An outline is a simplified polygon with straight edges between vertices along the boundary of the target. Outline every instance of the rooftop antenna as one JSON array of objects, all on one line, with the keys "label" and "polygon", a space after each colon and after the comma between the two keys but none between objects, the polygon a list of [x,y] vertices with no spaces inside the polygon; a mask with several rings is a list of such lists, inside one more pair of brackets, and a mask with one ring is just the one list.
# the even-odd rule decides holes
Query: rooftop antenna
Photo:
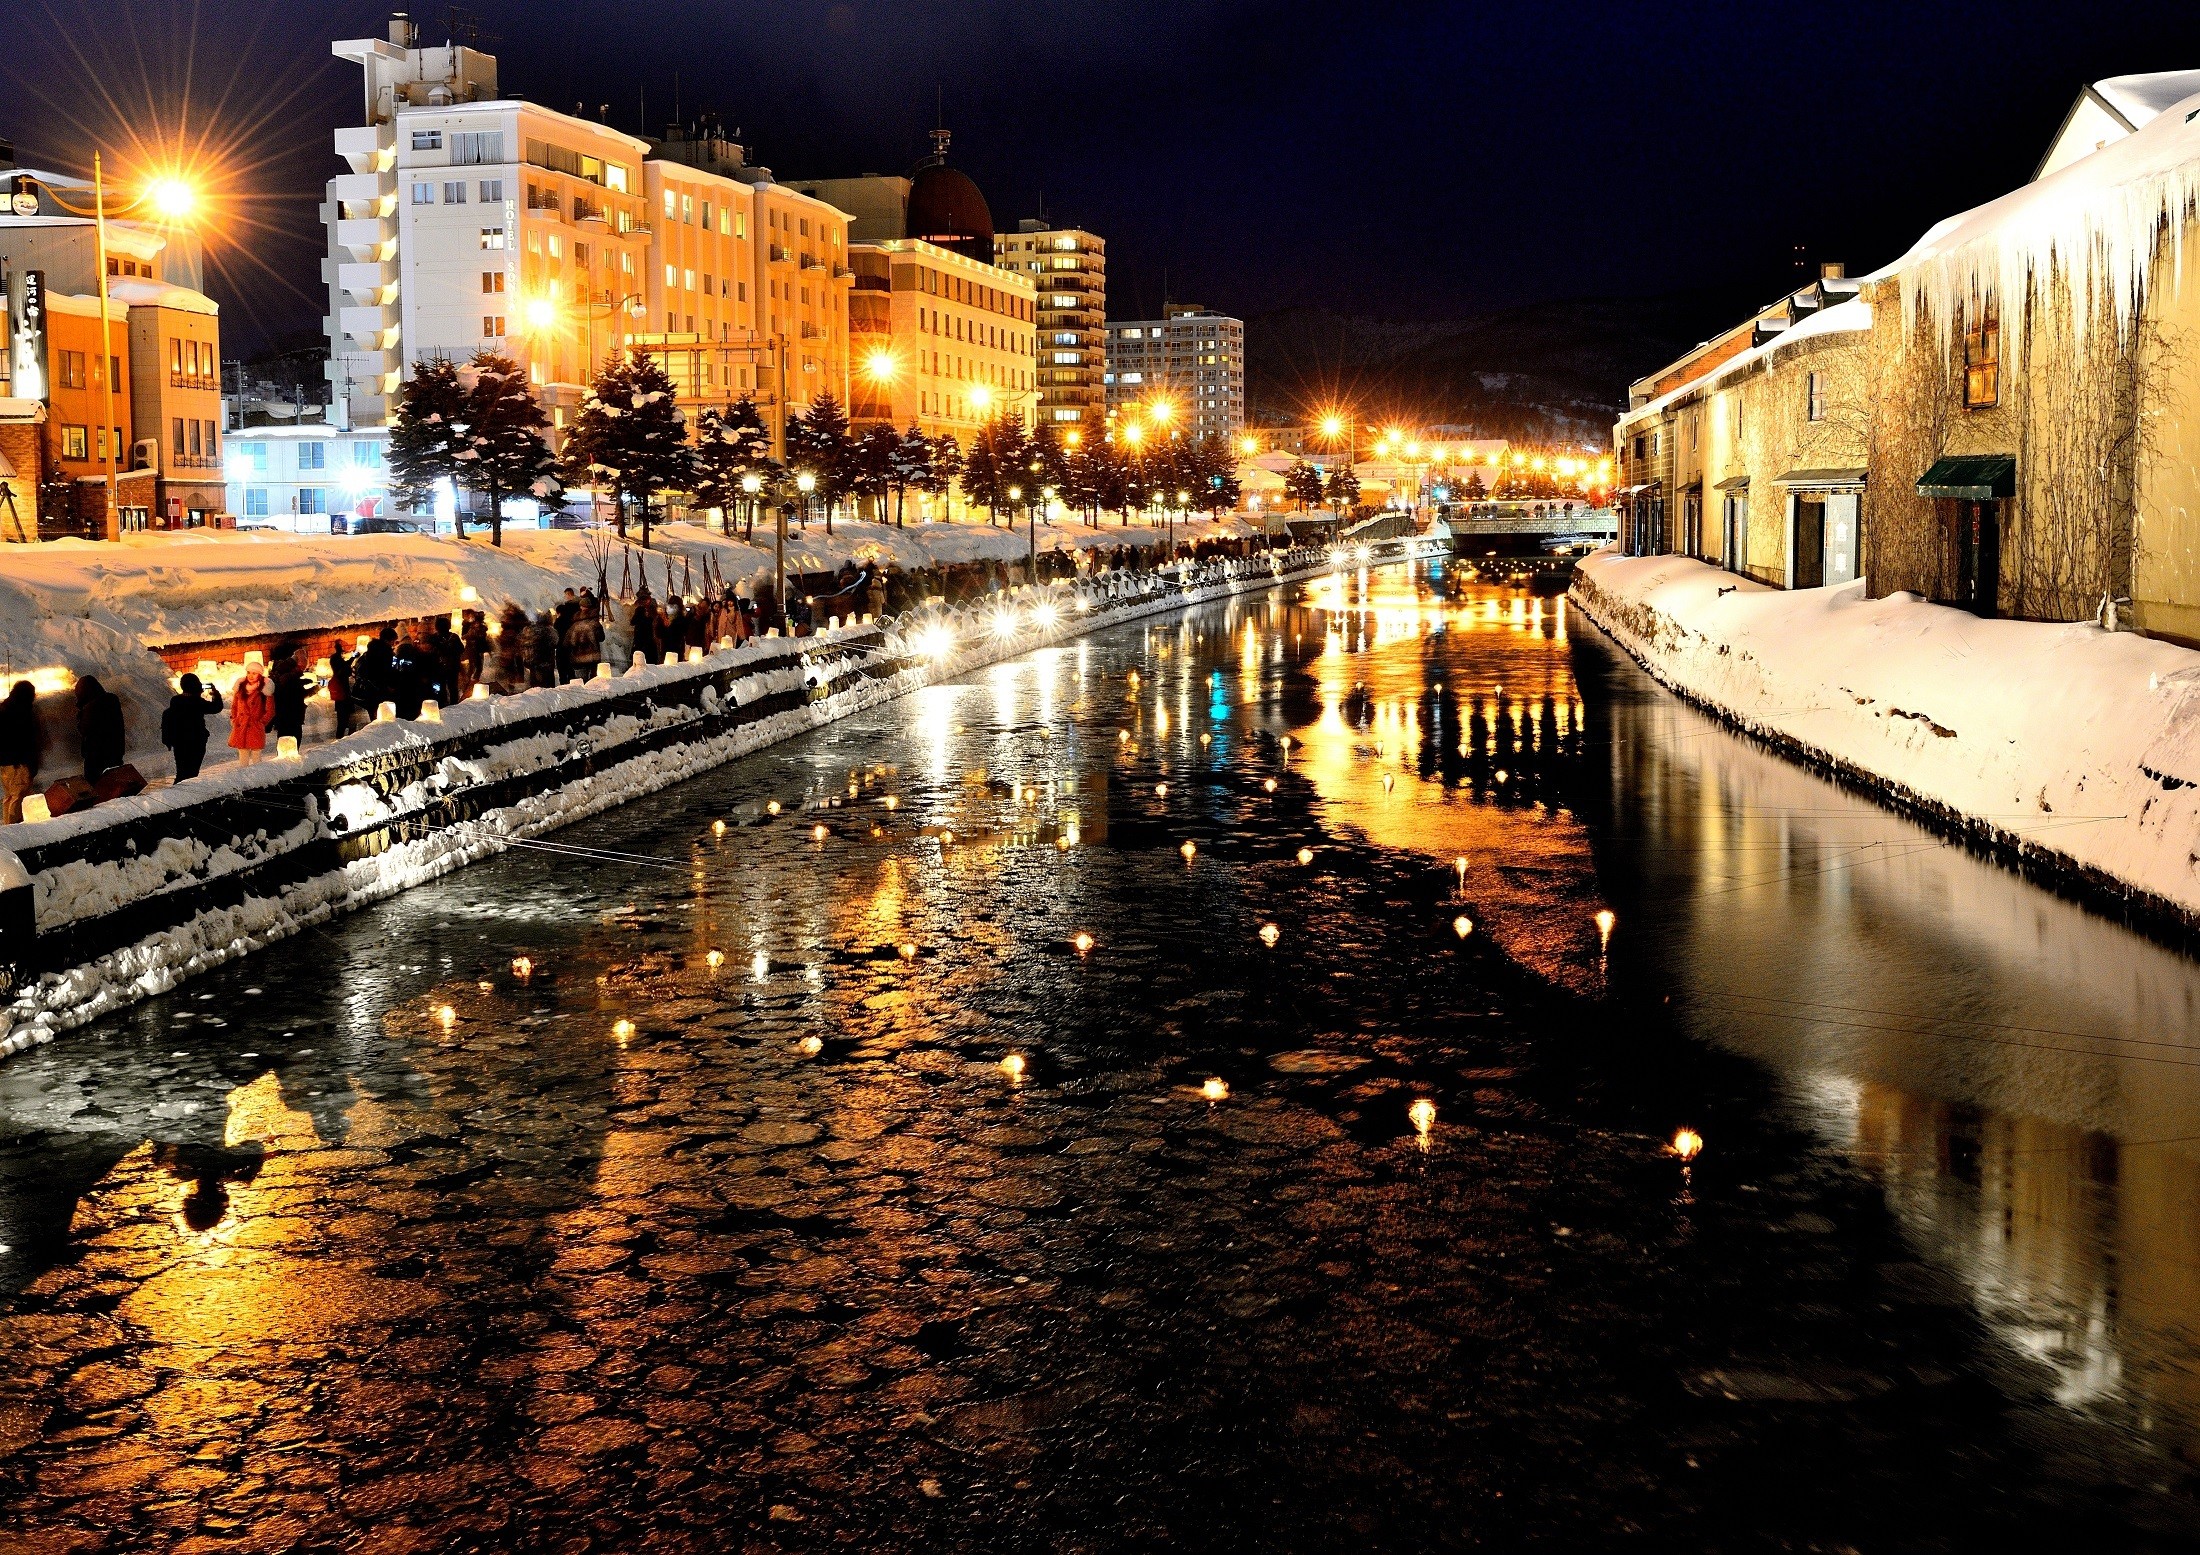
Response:
[{"label": "rooftop antenna", "polygon": [[680,115],[680,73],[676,68],[674,78],[674,88],[673,121],[676,125],[681,122]]}]

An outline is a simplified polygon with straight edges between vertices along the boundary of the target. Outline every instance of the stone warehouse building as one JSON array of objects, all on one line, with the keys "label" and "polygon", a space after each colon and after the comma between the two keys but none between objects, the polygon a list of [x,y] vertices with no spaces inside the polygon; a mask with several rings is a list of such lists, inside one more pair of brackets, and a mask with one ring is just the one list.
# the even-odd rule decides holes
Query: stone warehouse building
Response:
[{"label": "stone warehouse building", "polygon": [[1696,555],[1780,586],[1805,587],[1861,576],[1872,595],[1908,590],[1984,613],[2045,620],[2096,620],[2200,643],[2200,277],[2178,262],[2200,222],[2200,71],[2098,81],[2084,90],[2030,184],[1935,226],[1901,259],[1853,283],[1830,275],[1637,384],[1615,432],[1628,549]]}]

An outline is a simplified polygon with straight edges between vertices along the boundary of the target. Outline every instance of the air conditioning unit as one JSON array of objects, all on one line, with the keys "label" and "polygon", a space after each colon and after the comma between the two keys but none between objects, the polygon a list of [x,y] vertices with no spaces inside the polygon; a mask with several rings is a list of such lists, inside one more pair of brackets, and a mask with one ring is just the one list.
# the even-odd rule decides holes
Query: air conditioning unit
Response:
[{"label": "air conditioning unit", "polygon": [[140,439],[133,442],[130,459],[130,469],[152,468],[156,466],[158,455],[158,439]]}]

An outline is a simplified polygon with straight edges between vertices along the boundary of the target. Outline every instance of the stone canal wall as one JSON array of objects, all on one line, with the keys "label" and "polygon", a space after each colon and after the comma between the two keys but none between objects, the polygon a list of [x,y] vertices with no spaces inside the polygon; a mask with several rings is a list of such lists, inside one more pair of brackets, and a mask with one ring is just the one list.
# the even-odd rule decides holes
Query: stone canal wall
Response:
[{"label": "stone canal wall", "polygon": [[[379,723],[295,759],[233,769],[41,823],[0,828],[0,979],[9,1002],[0,1021],[1,1058],[310,926],[915,688],[1090,631],[1304,578],[1333,566],[1327,551],[1301,551],[1023,590],[1004,603],[920,611],[887,623],[796,639],[767,638],[678,665],[639,666],[620,676],[458,705],[433,722]],[[1419,541],[1375,546],[1373,560],[1394,560],[1429,549]]]},{"label": "stone canal wall", "polygon": [[1722,719],[2034,875],[2182,938],[2200,927],[2200,652],[2094,625],[1984,619],[1907,594],[1867,600],[1861,583],[1802,591],[1775,590],[1683,556],[1624,557],[1607,551],[1581,561],[1569,596],[1589,618],[1661,683]]}]

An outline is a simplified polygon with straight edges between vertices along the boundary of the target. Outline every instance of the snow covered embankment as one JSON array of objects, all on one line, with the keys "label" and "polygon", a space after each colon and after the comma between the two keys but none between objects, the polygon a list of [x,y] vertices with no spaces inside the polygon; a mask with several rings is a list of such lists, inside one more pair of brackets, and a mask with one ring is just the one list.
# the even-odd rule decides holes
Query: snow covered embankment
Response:
[{"label": "snow covered embankment", "polygon": [[[1099,628],[1307,576],[1327,562],[1302,553],[1274,571],[1264,559],[1213,564],[1171,578],[1149,573],[1026,592],[1016,603],[1021,626],[1007,632],[990,603],[795,641],[774,638],[679,665],[645,666],[609,680],[454,706],[441,724],[383,723],[293,761],[234,770],[42,823],[0,829],[0,958],[19,977],[0,1022],[1,1058],[307,927],[547,832],[925,684]],[[913,656],[943,639],[955,645],[942,656]]]},{"label": "snow covered embankment", "polygon": [[1685,557],[1626,557],[1602,551],[1579,564],[1571,598],[1660,681],[1750,731],[1875,786],[1895,800],[2028,858],[2038,859],[2191,925],[2200,924],[2200,652],[2091,625],[1987,620],[1907,594],[1867,600],[1861,583],[1804,591],[1778,591]]}]

